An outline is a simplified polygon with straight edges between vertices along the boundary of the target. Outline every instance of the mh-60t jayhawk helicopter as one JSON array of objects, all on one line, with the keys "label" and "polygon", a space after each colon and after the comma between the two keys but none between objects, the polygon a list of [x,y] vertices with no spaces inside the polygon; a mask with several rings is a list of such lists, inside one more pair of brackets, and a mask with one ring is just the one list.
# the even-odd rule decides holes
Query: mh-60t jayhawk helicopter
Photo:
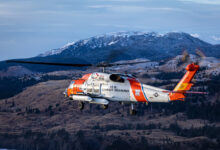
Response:
[{"label": "mh-60t jayhawk helicopter", "polygon": [[199,65],[193,63],[186,65],[186,73],[180,81],[176,86],[173,91],[171,91],[155,87],[140,83],[138,79],[131,75],[127,74],[109,73],[105,73],[104,68],[107,67],[136,64],[137,63],[144,63],[148,61],[131,63],[102,63],[97,65],[89,64],[70,64],[60,63],[38,62],[17,60],[9,60],[6,62],[19,63],[39,64],[48,65],[70,66],[75,67],[83,67],[88,66],[103,67],[103,72],[97,72],[86,74],[79,79],[75,80],[72,80],[70,84],[66,90],[65,90],[64,94],[71,99],[79,102],[79,109],[83,110],[85,102],[93,103],[102,105],[104,109],[107,109],[109,102],[131,103],[131,114],[137,114],[133,104],[140,102],[148,103],[157,102],[168,103],[173,101],[182,100],[186,97],[185,94],[189,93],[202,94],[206,94],[203,92],[195,92],[189,91],[193,84],[191,82],[194,76],[199,69]]}]

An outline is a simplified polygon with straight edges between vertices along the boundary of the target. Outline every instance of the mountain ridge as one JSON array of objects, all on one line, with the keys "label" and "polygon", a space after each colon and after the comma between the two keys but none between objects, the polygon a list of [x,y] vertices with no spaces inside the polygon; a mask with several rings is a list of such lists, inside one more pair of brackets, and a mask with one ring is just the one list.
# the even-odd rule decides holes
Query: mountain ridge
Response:
[{"label": "mountain ridge", "polygon": [[[47,56],[56,55],[61,53],[68,48],[73,47],[75,47],[79,45],[82,46],[87,45],[92,43],[90,42],[96,39],[100,40],[101,39],[107,40],[102,43],[98,43],[98,44],[102,44],[105,46],[109,45],[107,46],[113,45],[120,41],[117,40],[117,38],[125,38],[123,39],[129,38],[132,36],[141,36],[159,38],[166,37],[164,38],[169,38],[169,37],[173,38],[175,37],[180,39],[182,37],[178,37],[178,35],[190,36],[201,41],[200,39],[191,35],[187,33],[181,32],[169,32],[165,34],[161,34],[154,32],[138,32],[132,31],[134,32],[116,32],[104,34],[80,40],[79,40],[75,42],[68,43],[62,47],[57,49],[50,50],[46,52],[39,55],[37,56],[43,57]],[[97,47],[101,47],[101,45],[97,45],[93,44],[93,45],[91,48],[93,49]],[[208,43],[203,41],[205,43],[211,45],[213,45]],[[115,37],[116,39],[116,40],[114,39]]]},{"label": "mountain ridge", "polygon": [[[116,61],[126,59],[145,58],[155,60],[161,59],[162,55],[159,54],[165,54],[164,58],[165,57],[173,57],[182,53],[183,49],[188,49],[190,53],[195,53],[196,48],[204,47],[208,50],[208,47],[212,47],[212,45],[199,39],[194,37],[189,34],[181,32],[179,33],[175,32],[171,32],[166,34],[158,34],[154,32],[144,33],[146,32],[118,32],[120,33],[105,34],[100,36],[96,36],[88,38],[89,39],[80,40],[69,45],[64,48],[58,49],[54,51],[49,55],[39,55],[42,56],[50,56],[55,55],[66,56],[85,57],[86,60],[90,59],[92,63],[96,63],[99,61],[103,61],[109,55],[109,51],[113,50],[123,52],[123,58],[116,59],[112,61]],[[98,58],[98,61],[90,57],[92,56]],[[134,50],[136,54],[134,56]]]},{"label": "mountain ridge", "polygon": [[[213,45],[209,43],[203,41],[187,33],[181,32],[171,32],[164,34],[160,34],[153,32],[120,32],[116,33],[112,33],[96,36],[70,43],[60,48],[49,51],[45,53],[31,58],[23,59],[21,60],[36,61],[54,62],[71,63],[89,63],[96,64],[104,61],[113,62],[123,60],[131,60],[141,58],[148,59],[153,61],[157,61],[166,59],[170,59],[182,54],[184,50],[188,50],[189,54],[195,54],[198,48],[202,50],[206,56],[220,58],[220,45]],[[60,70],[66,70],[71,69],[66,67],[59,67],[49,66],[35,65],[35,68],[31,65],[25,64],[5,64],[3,61],[0,65],[0,70],[5,69],[11,66],[20,65],[25,67],[33,71],[42,72],[46,72]],[[115,56],[111,58],[108,57],[112,55],[113,52]]]}]

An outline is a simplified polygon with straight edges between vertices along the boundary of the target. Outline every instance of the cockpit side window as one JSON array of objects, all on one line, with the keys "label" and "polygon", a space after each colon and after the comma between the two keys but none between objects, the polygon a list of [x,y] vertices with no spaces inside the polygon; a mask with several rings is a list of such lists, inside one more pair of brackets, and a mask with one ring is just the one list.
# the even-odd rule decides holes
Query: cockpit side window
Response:
[{"label": "cockpit side window", "polygon": [[116,74],[111,74],[109,78],[111,78],[109,79],[115,82],[125,83],[124,82],[124,77],[123,79],[120,75]]}]

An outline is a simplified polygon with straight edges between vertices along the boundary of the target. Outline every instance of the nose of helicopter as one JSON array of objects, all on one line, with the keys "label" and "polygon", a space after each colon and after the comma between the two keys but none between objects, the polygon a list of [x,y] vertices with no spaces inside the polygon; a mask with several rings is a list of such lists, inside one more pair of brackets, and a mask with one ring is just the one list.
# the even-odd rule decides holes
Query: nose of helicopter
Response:
[{"label": "nose of helicopter", "polygon": [[67,87],[63,93],[65,96],[66,97],[68,97],[72,94],[72,90],[75,82],[74,79],[72,82],[71,80],[70,86],[69,84],[68,89]]}]

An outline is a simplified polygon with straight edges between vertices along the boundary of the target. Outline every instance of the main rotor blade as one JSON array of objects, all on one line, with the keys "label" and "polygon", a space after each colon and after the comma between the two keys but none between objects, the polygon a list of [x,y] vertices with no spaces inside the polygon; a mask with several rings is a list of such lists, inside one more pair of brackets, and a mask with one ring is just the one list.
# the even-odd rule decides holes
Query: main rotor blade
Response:
[{"label": "main rotor blade", "polygon": [[47,65],[62,66],[78,67],[92,66],[99,67],[110,67],[115,66],[126,65],[130,65],[135,64],[142,63],[151,62],[149,61],[142,61],[138,62],[122,63],[107,63],[95,65],[91,64],[73,64],[61,63],[45,62],[31,61],[15,60],[7,60],[6,63],[18,63],[33,64]]},{"label": "main rotor blade", "polygon": [[107,67],[116,66],[125,65],[129,65],[141,63],[151,62],[149,61],[141,61],[139,62],[124,63],[115,63],[103,64],[99,64],[95,66],[97,67]]},{"label": "main rotor blade", "polygon": [[93,66],[92,64],[74,64],[60,63],[46,62],[41,62],[33,61],[29,61],[15,60],[7,60],[6,63],[19,63],[34,64],[47,65],[62,66],[78,67]]},{"label": "main rotor blade", "polygon": [[124,50],[114,50],[110,51],[110,54],[109,54],[104,62],[107,64],[108,63],[112,63],[110,62],[114,61],[114,59],[118,57],[124,53],[126,51]]}]

